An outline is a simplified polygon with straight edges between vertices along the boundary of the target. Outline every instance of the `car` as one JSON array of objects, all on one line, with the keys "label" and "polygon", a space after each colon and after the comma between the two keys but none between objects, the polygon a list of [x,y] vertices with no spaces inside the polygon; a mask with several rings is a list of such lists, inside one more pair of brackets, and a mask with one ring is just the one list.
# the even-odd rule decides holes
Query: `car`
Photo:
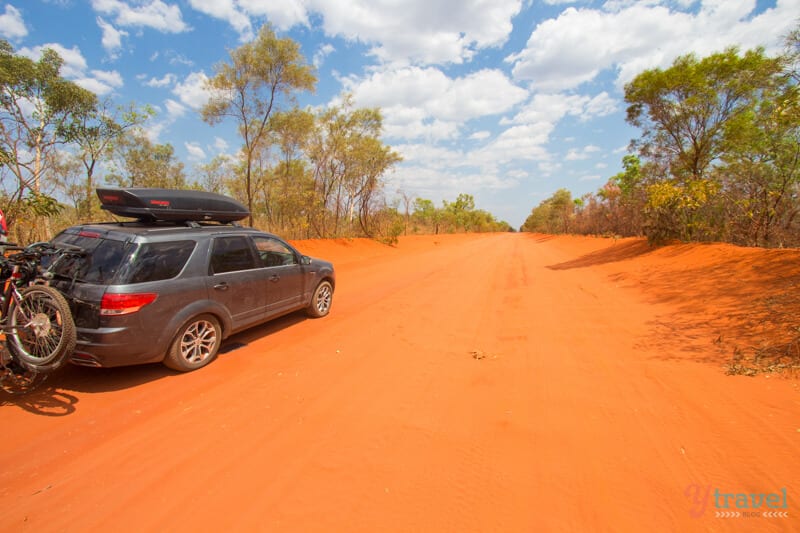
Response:
[{"label": "car", "polygon": [[232,334],[302,309],[311,317],[320,318],[330,313],[335,286],[335,273],[332,263],[306,256],[281,237],[236,223],[250,214],[242,204],[224,196],[202,191],[177,191],[165,189],[97,189],[103,209],[132,220],[77,225],[63,230],[50,243],[73,251],[56,258],[50,266],[51,284],[62,292],[70,304],[77,330],[77,345],[70,362],[83,366],[110,367],[160,362],[177,371],[195,371],[214,360],[224,340]]}]

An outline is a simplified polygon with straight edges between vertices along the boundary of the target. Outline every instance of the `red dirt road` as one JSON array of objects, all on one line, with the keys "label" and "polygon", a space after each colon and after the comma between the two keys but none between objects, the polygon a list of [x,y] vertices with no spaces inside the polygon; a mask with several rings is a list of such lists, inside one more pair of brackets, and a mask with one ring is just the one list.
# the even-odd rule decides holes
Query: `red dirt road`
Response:
[{"label": "red dirt road", "polygon": [[[640,241],[504,234],[405,238],[396,249],[365,241],[298,242],[303,252],[334,260],[339,277],[331,316],[315,321],[296,314],[230,339],[241,344],[201,371],[181,376],[155,366],[100,370],[70,367],[48,381],[46,388],[22,399],[2,396],[0,458],[0,531],[428,531],[432,532],[625,531],[798,531],[800,521],[800,381],[775,375],[728,376],[722,367],[733,355],[791,340],[791,328],[799,326],[800,251],[745,250],[725,245],[678,245],[652,251]],[[788,513],[788,517],[766,517],[761,511]],[[738,512],[739,517],[718,518],[718,512]]]}]

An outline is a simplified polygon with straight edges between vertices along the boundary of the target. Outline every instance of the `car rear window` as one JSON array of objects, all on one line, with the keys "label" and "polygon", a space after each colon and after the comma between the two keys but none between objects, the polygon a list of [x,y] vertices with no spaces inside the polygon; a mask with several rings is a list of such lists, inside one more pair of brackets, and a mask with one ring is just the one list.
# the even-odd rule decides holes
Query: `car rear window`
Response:
[{"label": "car rear window", "polygon": [[63,234],[54,239],[54,243],[64,243],[80,247],[86,252],[80,255],[70,254],[60,258],[52,267],[54,274],[61,277],[89,283],[107,284],[140,283],[174,278],[180,273],[194,249],[196,242],[189,240],[138,244],[134,243],[78,234]]},{"label": "car rear window", "polygon": [[54,243],[65,243],[80,247],[85,253],[79,255],[71,254],[62,257],[55,261],[51,268],[55,275],[84,282],[103,284],[111,284],[123,264],[123,260],[130,252],[134,245],[121,241],[98,238],[93,236],[83,236],[79,234],[63,234],[54,239]]}]

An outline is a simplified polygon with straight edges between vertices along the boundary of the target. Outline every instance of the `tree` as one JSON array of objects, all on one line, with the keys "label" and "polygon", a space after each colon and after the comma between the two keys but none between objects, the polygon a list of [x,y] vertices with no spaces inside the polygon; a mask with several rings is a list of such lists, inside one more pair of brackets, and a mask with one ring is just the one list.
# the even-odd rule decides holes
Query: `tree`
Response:
[{"label": "tree", "polygon": [[444,210],[455,230],[463,229],[465,231],[470,231],[472,224],[472,213],[475,208],[474,198],[470,195],[462,193],[457,196],[456,201],[452,202],[443,201]]},{"label": "tree", "polygon": [[308,155],[313,165],[314,195],[315,206],[310,223],[321,237],[337,235],[343,230],[352,234],[354,221],[358,223],[363,234],[370,236],[372,232],[371,214],[376,204],[380,205],[383,199],[378,197],[382,187],[381,177],[401,160],[401,156],[379,141],[382,130],[382,116],[378,108],[353,108],[352,97],[346,96],[342,105],[327,109],[318,116],[315,130],[310,141]]},{"label": "tree", "polygon": [[264,25],[255,39],[230,52],[230,62],[217,65],[215,75],[207,83],[212,95],[201,111],[203,120],[213,125],[229,117],[237,122],[243,141],[244,173],[246,201],[250,212],[250,225],[253,224],[253,199],[255,191],[253,180],[253,161],[261,144],[267,142],[267,135],[270,124],[269,119],[285,100],[293,101],[297,90],[313,91],[316,81],[312,67],[304,63],[298,44],[289,38],[279,39],[270,26]]},{"label": "tree", "polygon": [[725,51],[699,60],[692,54],[677,58],[669,70],[654,69],[643,72],[625,87],[625,99],[630,104],[627,110],[627,122],[643,130],[642,139],[636,143],[644,157],[665,159],[670,175],[682,180],[703,179],[709,166],[720,154],[725,143],[726,123],[749,109],[763,84],[780,69],[780,61],[766,57],[761,49],[749,51],[740,57],[737,49],[730,48]]},{"label": "tree", "polygon": [[440,211],[436,209],[434,202],[430,199],[416,198],[414,202],[413,219],[423,227],[435,234],[439,234],[441,220],[442,216]]},{"label": "tree", "polygon": [[133,130],[120,139],[115,149],[115,159],[113,167],[106,177],[108,181],[122,187],[148,187],[181,189],[187,186],[183,163],[176,158],[172,144],[153,144],[142,131]]},{"label": "tree", "polygon": [[311,111],[294,108],[287,111],[274,113],[270,120],[271,139],[269,146],[273,148],[274,162],[266,169],[261,188],[268,224],[273,230],[297,237],[307,236],[309,212],[313,205],[313,179],[309,161],[305,154],[315,125],[315,117]]},{"label": "tree", "polygon": [[563,189],[559,189],[549,198],[541,202],[531,213],[527,218],[522,227],[522,231],[550,233],[554,234],[563,233],[569,233],[571,228],[570,224],[575,211],[576,205],[573,201],[570,191]]},{"label": "tree", "polygon": [[647,224],[657,239],[674,238],[719,238],[719,226],[711,222],[716,209],[709,203],[721,189],[717,173],[711,172],[729,147],[736,128],[731,125],[743,125],[781,69],[781,60],[766,57],[762,49],[747,51],[741,56],[736,48],[730,48],[702,59],[690,55],[680,57],[666,70],[656,69],[643,72],[625,87],[625,97],[628,104],[627,121],[643,130],[642,138],[635,143],[642,157],[652,163],[651,170],[662,170],[663,174],[649,174],[654,181],[648,185]]},{"label": "tree", "polygon": [[97,212],[98,206],[95,193],[95,173],[98,163],[111,156],[116,143],[120,141],[126,132],[143,124],[155,113],[148,105],[140,110],[133,104],[126,106],[113,106],[108,98],[89,112],[76,117],[67,132],[67,139],[77,147],[75,158],[81,163],[84,169],[83,183],[81,187],[73,188],[73,192],[82,191],[75,206],[79,219],[91,220]]},{"label": "tree", "polygon": [[227,155],[222,154],[216,156],[209,162],[205,164],[199,164],[196,169],[199,179],[200,187],[204,190],[220,194],[226,194],[229,181],[233,172],[233,160]]},{"label": "tree", "polygon": [[410,219],[410,208],[412,203],[415,199],[411,194],[401,189],[398,189],[397,192],[400,196],[404,207],[404,221],[403,234],[406,235],[408,234],[408,230]]},{"label": "tree", "polygon": [[[42,180],[47,170],[54,160],[54,153],[57,146],[69,141],[69,133],[75,121],[93,111],[97,102],[94,94],[63,78],[60,74],[63,61],[53,49],[45,49],[37,62],[15,53],[8,41],[0,40],[0,164],[15,177],[16,183],[7,193],[11,204],[7,212],[10,222],[31,203],[22,201],[29,192],[35,199],[47,194],[42,190]],[[39,238],[47,238],[49,233],[46,221]]]}]

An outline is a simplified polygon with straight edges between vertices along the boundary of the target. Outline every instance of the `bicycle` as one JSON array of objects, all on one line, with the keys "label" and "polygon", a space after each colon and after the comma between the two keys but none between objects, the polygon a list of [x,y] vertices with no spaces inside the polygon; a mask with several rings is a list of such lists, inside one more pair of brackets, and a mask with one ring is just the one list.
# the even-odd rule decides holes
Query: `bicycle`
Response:
[{"label": "bicycle", "polygon": [[64,248],[56,248],[48,243],[37,243],[25,248],[7,244],[6,249],[17,250],[15,254],[8,256],[0,256],[0,277],[3,281],[3,289],[0,295],[0,331],[5,336],[0,346],[0,386],[9,393],[25,393],[39,385],[51,373],[63,365],[74,350],[76,343],[76,330],[69,304],[61,293],[49,284],[49,272],[41,266],[43,258],[49,256],[52,264],[65,254],[78,253],[83,251]]}]

